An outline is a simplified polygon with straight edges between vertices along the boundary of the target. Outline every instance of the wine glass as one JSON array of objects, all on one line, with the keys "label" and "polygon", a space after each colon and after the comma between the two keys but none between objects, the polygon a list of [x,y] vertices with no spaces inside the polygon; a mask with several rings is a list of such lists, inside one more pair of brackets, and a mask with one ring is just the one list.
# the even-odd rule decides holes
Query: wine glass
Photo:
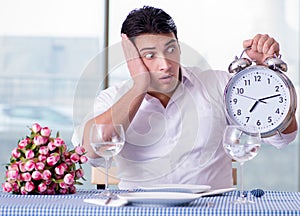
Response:
[{"label": "wine glass", "polygon": [[103,192],[101,194],[104,196],[110,196],[111,194],[108,187],[108,170],[109,160],[113,157],[117,155],[122,149],[124,145],[125,141],[125,135],[123,127],[121,124],[93,124],[91,128],[90,137],[90,143],[95,153],[101,157],[104,158],[105,162],[105,188]]},{"label": "wine glass", "polygon": [[223,146],[226,153],[229,157],[239,162],[240,166],[240,194],[237,200],[234,201],[234,203],[253,203],[252,201],[248,200],[244,194],[243,170],[244,162],[248,161],[254,158],[258,154],[261,144],[261,136],[259,131],[257,127],[253,126],[228,125],[227,125],[224,132],[223,139]]}]

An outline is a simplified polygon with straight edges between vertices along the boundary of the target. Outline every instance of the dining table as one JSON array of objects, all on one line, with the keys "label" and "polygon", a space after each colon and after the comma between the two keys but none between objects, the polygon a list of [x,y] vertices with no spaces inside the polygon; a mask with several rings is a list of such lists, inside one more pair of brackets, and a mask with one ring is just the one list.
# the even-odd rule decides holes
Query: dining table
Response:
[{"label": "dining table", "polygon": [[[99,194],[102,190],[92,189],[77,189],[76,194],[56,195],[19,195],[0,191],[0,216],[6,216],[11,215],[15,216],[19,215],[26,216],[84,216],[115,216],[119,215],[134,216],[148,215],[155,216],[169,216],[190,215],[194,216],[198,215],[205,216],[223,216],[236,215],[241,216],[245,215],[254,216],[258,215],[277,216],[292,216],[300,215],[300,192],[276,191],[265,191],[264,195],[260,197],[254,197],[249,193],[248,198],[252,200],[254,204],[236,204],[232,202],[237,198],[238,191],[236,190],[214,195],[202,196],[187,203],[179,205],[160,205],[159,203],[150,205],[141,203],[139,204],[128,203],[120,206],[114,206],[109,204],[105,205],[104,202],[99,203],[88,202],[92,200],[102,200]],[[117,189],[112,192],[118,194],[126,193],[127,191]],[[135,193],[141,192],[138,189]]]}]

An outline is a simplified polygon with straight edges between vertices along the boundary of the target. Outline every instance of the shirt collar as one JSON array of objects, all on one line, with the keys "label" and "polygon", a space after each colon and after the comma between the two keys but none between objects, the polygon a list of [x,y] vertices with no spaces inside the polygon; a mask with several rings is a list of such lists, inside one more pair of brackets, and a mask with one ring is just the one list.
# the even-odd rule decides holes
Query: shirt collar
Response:
[{"label": "shirt collar", "polygon": [[191,73],[187,68],[183,67],[181,67],[180,71],[181,69],[182,83],[185,87],[188,83],[189,84],[193,85],[194,84],[194,80],[192,78]]},{"label": "shirt collar", "polygon": [[[181,82],[174,93],[172,97],[172,100],[174,100],[179,97],[179,96],[183,94],[182,88],[184,88],[186,86],[193,86],[194,84],[194,80],[192,78],[191,71],[187,70],[189,69],[182,66],[181,66],[180,70],[181,74]],[[158,101],[159,100],[155,98],[148,94],[146,94],[145,99],[149,102],[153,103],[157,103]],[[178,90],[178,88],[181,88],[181,90]]]}]

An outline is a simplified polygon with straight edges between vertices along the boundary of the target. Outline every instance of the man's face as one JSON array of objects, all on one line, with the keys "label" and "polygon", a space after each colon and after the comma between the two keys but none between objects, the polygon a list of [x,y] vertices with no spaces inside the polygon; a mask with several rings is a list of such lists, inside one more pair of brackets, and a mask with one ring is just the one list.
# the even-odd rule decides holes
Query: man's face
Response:
[{"label": "man's face", "polygon": [[169,96],[173,93],[177,86],[179,81],[180,53],[180,49],[176,38],[172,32],[167,34],[145,34],[135,37],[135,43],[137,48],[144,63],[148,69],[150,73],[151,82],[149,92],[161,93],[165,94]]}]

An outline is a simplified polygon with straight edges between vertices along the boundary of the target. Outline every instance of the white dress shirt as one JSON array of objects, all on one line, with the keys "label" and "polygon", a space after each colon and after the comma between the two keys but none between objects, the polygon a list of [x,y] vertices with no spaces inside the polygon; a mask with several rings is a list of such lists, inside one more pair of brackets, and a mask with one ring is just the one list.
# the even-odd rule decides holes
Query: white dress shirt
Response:
[{"label": "white dress shirt", "polygon": [[[222,138],[224,129],[227,123],[223,101],[223,92],[230,77],[227,72],[214,70],[202,71],[198,68],[188,68],[182,67],[182,81],[174,93],[167,106],[163,107],[159,100],[147,94],[134,118],[126,132],[126,142],[122,150],[115,160],[120,181],[119,189],[129,189],[141,186],[159,183],[194,184],[202,184],[209,185],[213,188],[223,188],[232,186],[232,161],[225,153],[222,146]],[[95,102],[94,112],[87,119],[102,113],[112,106],[133,84],[129,81],[100,92]],[[281,147],[287,144],[295,138],[296,132],[282,137],[276,136],[269,138],[271,143],[277,143],[277,147]],[[82,137],[82,125],[73,135],[73,144],[78,144]],[[89,160],[93,166],[99,166],[102,160]]]}]

